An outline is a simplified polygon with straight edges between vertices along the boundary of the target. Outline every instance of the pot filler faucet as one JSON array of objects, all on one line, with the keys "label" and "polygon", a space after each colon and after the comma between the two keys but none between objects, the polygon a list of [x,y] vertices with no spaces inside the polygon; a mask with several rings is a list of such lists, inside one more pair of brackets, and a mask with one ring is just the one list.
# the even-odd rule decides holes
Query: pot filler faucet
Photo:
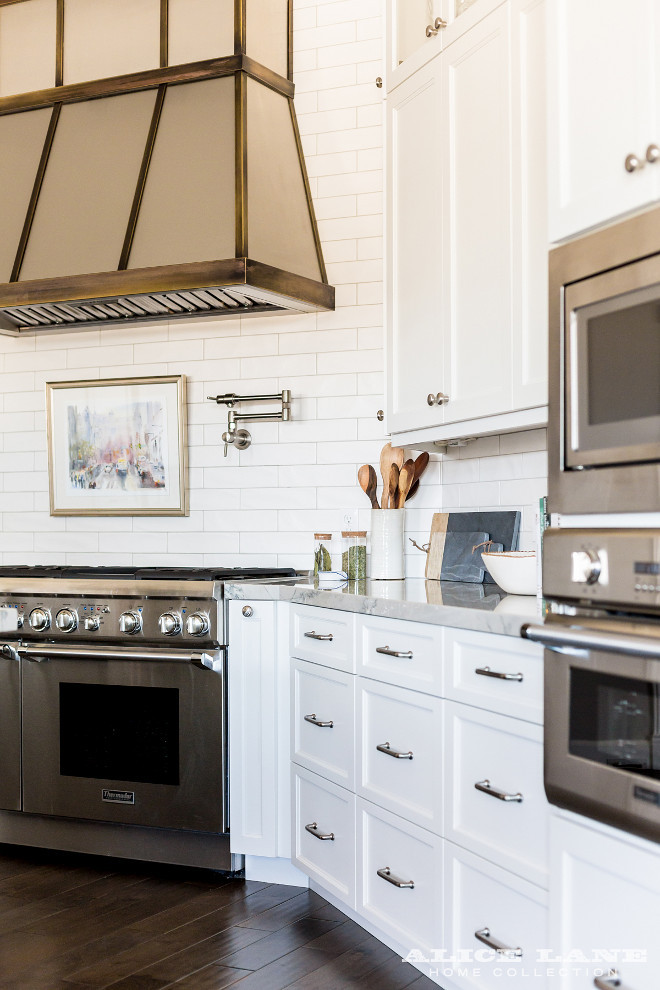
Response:
[{"label": "pot filler faucet", "polygon": [[[248,430],[238,427],[239,422],[250,421],[289,421],[291,417],[291,390],[283,389],[281,393],[266,395],[257,395],[239,396],[234,393],[228,393],[206,397],[210,401],[214,401],[218,404],[225,404],[228,408],[227,430],[221,435],[224,442],[224,456],[227,456],[228,448],[230,444],[239,450],[247,449],[252,441],[251,435]],[[259,402],[262,401],[281,401],[281,407],[279,411],[260,413],[261,412],[245,413],[233,409],[237,403],[246,402]]]}]

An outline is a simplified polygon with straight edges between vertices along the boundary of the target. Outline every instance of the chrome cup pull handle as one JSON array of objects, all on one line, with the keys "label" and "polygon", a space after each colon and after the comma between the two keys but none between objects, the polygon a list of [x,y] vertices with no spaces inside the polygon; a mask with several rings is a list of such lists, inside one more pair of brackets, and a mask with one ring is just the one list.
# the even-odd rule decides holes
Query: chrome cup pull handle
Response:
[{"label": "chrome cup pull handle", "polygon": [[405,652],[401,651],[391,650],[388,645],[383,647],[377,647],[376,650],[377,653],[397,658],[413,659],[413,651],[407,651]]},{"label": "chrome cup pull handle", "polygon": [[523,954],[523,950],[519,947],[514,948],[506,945],[491,935],[490,929],[486,927],[480,930],[475,931],[474,936],[480,941],[497,952],[497,954],[509,959],[521,958]]},{"label": "chrome cup pull handle", "polygon": [[311,834],[316,838],[320,840],[334,840],[335,836],[333,832],[327,833],[322,833],[316,822],[312,822],[312,823],[305,825],[305,830]]},{"label": "chrome cup pull handle", "polygon": [[489,779],[474,783],[474,788],[490,796],[506,802],[512,802],[521,803],[523,800],[523,796],[520,792],[513,794],[502,791],[492,787]]},{"label": "chrome cup pull handle", "polygon": [[600,990],[612,990],[612,988],[618,988],[618,990],[633,990],[629,986],[622,983],[617,970],[611,969],[608,976],[594,977],[594,986]]},{"label": "chrome cup pull handle", "polygon": [[333,634],[320,634],[313,631],[304,632],[304,637],[319,641],[333,641]]},{"label": "chrome cup pull handle", "polygon": [[377,752],[378,751],[396,759],[406,759],[411,760],[413,759],[413,755],[412,751],[405,752],[393,750],[390,746],[389,742],[376,745]]},{"label": "chrome cup pull handle", "polygon": [[305,721],[318,727],[333,727],[333,720],[325,721],[318,720],[315,713],[303,716]]},{"label": "chrome cup pull handle", "polygon": [[413,880],[405,881],[392,874],[389,867],[384,867],[384,868],[377,870],[377,875],[384,880],[400,889],[414,889],[414,884]]},{"label": "chrome cup pull handle", "polygon": [[519,672],[517,673],[508,673],[496,671],[492,671],[489,666],[483,666],[485,667],[475,669],[475,674],[509,681],[516,681],[520,682],[523,681],[523,674]]}]

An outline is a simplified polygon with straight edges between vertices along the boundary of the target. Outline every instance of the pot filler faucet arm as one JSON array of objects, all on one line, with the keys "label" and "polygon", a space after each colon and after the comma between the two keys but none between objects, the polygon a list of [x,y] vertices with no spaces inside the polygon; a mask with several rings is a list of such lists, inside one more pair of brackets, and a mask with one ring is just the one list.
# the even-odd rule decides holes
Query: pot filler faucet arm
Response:
[{"label": "pot filler faucet arm", "polygon": [[[283,389],[281,393],[265,395],[254,395],[240,396],[233,393],[227,393],[214,396],[208,396],[207,400],[228,406],[227,430],[221,435],[224,442],[224,456],[227,457],[228,447],[231,443],[238,450],[248,449],[252,441],[250,431],[238,427],[239,422],[252,421],[289,421],[291,417],[291,390]],[[262,401],[279,401],[282,408],[276,411],[261,413],[257,412],[249,413],[243,413],[233,408],[236,404],[243,402],[259,402]]]}]

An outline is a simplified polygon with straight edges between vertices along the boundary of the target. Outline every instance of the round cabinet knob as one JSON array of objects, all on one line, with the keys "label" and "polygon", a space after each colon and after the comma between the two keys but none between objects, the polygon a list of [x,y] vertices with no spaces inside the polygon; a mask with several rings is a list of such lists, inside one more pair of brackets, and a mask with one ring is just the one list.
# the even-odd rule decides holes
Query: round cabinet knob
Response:
[{"label": "round cabinet knob", "polygon": [[50,627],[51,621],[50,611],[37,607],[30,612],[29,619],[30,626],[36,631],[45,631]]},{"label": "round cabinet knob", "polygon": [[585,584],[593,584],[597,583],[601,573],[601,562],[597,552],[590,550],[572,551],[571,558],[571,577],[573,582]]},{"label": "round cabinet knob", "polygon": [[209,632],[210,627],[209,616],[203,613],[197,612],[187,617],[186,624],[186,630],[189,635],[197,636],[201,636]]},{"label": "round cabinet knob", "polygon": [[56,618],[56,625],[61,631],[66,633],[74,631],[78,625],[78,617],[75,611],[66,607],[58,612]]},{"label": "round cabinet knob", "polygon": [[98,631],[100,624],[100,619],[96,616],[90,616],[85,618],[83,624],[85,631]]},{"label": "round cabinet knob", "polygon": [[158,619],[160,632],[165,635],[175,635],[181,632],[182,625],[181,622],[181,618],[178,613],[171,612],[162,614]]},{"label": "round cabinet knob", "polygon": [[655,144],[651,144],[647,147],[645,156],[648,163],[655,164],[660,158],[660,148]]},{"label": "round cabinet knob", "polygon": [[436,405],[443,405],[449,401],[449,396],[439,391],[436,396]]},{"label": "round cabinet knob", "polygon": [[254,613],[253,607],[249,605],[245,605],[242,609],[242,615],[247,618],[251,617]]},{"label": "round cabinet knob", "polygon": [[434,406],[436,403],[436,395],[432,393],[431,393],[427,395],[427,404],[430,406]]},{"label": "round cabinet knob", "polygon": [[625,158],[624,166],[627,172],[632,173],[644,167],[644,163],[634,154],[630,154]]},{"label": "round cabinet knob", "polygon": [[142,620],[140,614],[132,611],[121,613],[119,620],[119,628],[122,633],[131,634],[138,633],[142,627]]}]

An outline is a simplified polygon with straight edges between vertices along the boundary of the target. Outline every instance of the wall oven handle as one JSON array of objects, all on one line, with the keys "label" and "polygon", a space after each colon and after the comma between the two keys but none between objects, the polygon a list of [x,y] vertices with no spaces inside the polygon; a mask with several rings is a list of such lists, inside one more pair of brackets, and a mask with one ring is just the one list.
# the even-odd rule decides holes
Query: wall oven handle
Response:
[{"label": "wall oven handle", "polygon": [[592,649],[656,659],[660,659],[660,639],[655,639],[639,637],[574,628],[557,628],[546,626],[528,625],[522,626],[521,637],[543,644],[546,648],[560,650],[564,648]]},{"label": "wall oven handle", "polygon": [[121,660],[159,661],[192,663],[193,665],[213,670],[213,658],[211,654],[203,652],[177,652],[162,650],[141,650],[137,651],[118,648],[61,646],[48,644],[40,645],[32,645],[18,644],[17,653],[30,661],[38,662],[54,659]]},{"label": "wall oven handle", "polygon": [[618,990],[631,990],[630,987],[622,983],[616,970],[610,970],[610,974],[605,977],[594,977],[594,986],[600,990],[613,990],[613,988],[618,988]]},{"label": "wall oven handle", "polygon": [[474,936],[480,941],[497,952],[497,954],[509,959],[521,958],[523,954],[523,950],[517,946],[515,948],[507,946],[491,935],[490,929],[486,927],[480,930],[475,931]]}]

